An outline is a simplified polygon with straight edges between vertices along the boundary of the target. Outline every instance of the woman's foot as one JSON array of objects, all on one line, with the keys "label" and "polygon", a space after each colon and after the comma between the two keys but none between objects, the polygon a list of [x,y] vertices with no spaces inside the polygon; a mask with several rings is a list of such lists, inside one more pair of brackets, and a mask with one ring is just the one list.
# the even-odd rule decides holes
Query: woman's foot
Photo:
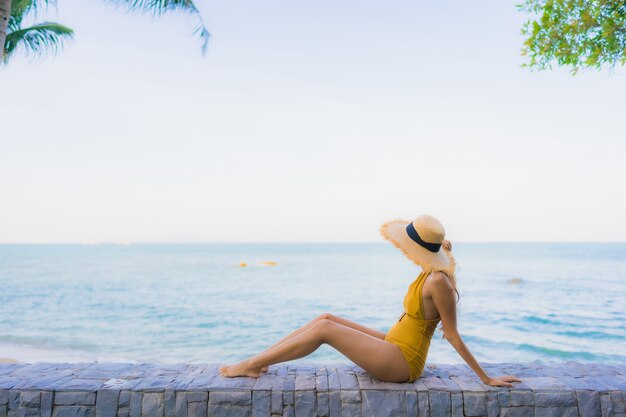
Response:
[{"label": "woman's foot", "polygon": [[247,376],[256,378],[260,377],[262,371],[264,367],[256,367],[251,364],[248,360],[245,360],[233,365],[228,366],[226,365],[220,367],[219,370],[220,375],[228,377]]}]

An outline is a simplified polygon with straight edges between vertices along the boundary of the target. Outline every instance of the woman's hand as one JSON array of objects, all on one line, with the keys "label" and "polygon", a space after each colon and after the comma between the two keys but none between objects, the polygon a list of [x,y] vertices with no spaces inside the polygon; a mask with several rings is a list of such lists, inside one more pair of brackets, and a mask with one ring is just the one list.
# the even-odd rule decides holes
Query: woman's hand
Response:
[{"label": "woman's hand", "polygon": [[443,248],[447,251],[451,251],[452,249],[451,242],[445,239],[442,242],[442,244]]},{"label": "woman's hand", "polygon": [[512,382],[521,382],[521,380],[513,376],[510,376],[506,375],[508,376],[494,377],[490,377],[487,382],[485,382],[487,385],[494,386],[512,387],[511,381]]}]

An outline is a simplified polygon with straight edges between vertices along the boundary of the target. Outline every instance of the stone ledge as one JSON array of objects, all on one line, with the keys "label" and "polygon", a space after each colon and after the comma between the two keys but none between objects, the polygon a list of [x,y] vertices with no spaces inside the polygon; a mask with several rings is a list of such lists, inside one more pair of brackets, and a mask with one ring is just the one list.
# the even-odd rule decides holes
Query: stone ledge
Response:
[{"label": "stone ledge", "polygon": [[427,365],[422,377],[413,383],[388,383],[371,378],[361,367],[346,363],[336,364],[286,363],[271,365],[269,372],[258,378],[226,378],[218,374],[218,364],[84,363],[62,363],[0,364],[0,417],[245,417],[338,417],[342,416],[473,417],[517,416],[626,417],[626,364],[583,364],[571,361],[555,364],[535,362],[525,364],[503,363],[481,363],[488,375],[512,374],[524,380],[511,388],[491,387],[481,383],[467,365]]}]

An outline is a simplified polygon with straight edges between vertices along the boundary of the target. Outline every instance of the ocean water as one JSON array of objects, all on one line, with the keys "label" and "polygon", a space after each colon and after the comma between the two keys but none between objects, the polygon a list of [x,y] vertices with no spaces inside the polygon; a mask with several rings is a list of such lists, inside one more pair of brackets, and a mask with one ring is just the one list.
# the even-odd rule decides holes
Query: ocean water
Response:
[{"label": "ocean water", "polygon": [[[53,355],[70,352],[77,357],[103,361],[198,362],[234,362],[255,354],[325,311],[386,332],[401,314],[404,293],[420,271],[393,247],[383,242],[362,244],[242,244],[50,245],[0,245],[0,356],[20,358],[22,350],[40,349]],[[626,244],[454,243],[460,298],[458,305],[459,332],[478,361],[492,362],[563,361],[626,362]],[[438,331],[434,334],[428,357],[428,363],[458,363],[463,361]],[[302,361],[341,363],[349,360],[326,344]],[[277,266],[262,266],[262,261],[275,261]],[[245,261],[248,267],[236,266]]]}]

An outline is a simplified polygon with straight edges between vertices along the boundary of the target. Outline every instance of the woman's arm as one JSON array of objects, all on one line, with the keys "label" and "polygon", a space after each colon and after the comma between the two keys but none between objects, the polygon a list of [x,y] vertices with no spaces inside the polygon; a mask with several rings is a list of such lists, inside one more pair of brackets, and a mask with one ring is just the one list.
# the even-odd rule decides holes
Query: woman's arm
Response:
[{"label": "woman's arm", "polygon": [[466,346],[457,330],[456,313],[456,301],[454,295],[454,288],[448,278],[442,272],[436,272],[432,278],[432,283],[431,292],[433,301],[440,315],[444,332],[444,336],[481,380],[486,384],[493,386],[512,386],[511,382],[520,382],[521,380],[513,376],[489,377],[482,368]]}]

